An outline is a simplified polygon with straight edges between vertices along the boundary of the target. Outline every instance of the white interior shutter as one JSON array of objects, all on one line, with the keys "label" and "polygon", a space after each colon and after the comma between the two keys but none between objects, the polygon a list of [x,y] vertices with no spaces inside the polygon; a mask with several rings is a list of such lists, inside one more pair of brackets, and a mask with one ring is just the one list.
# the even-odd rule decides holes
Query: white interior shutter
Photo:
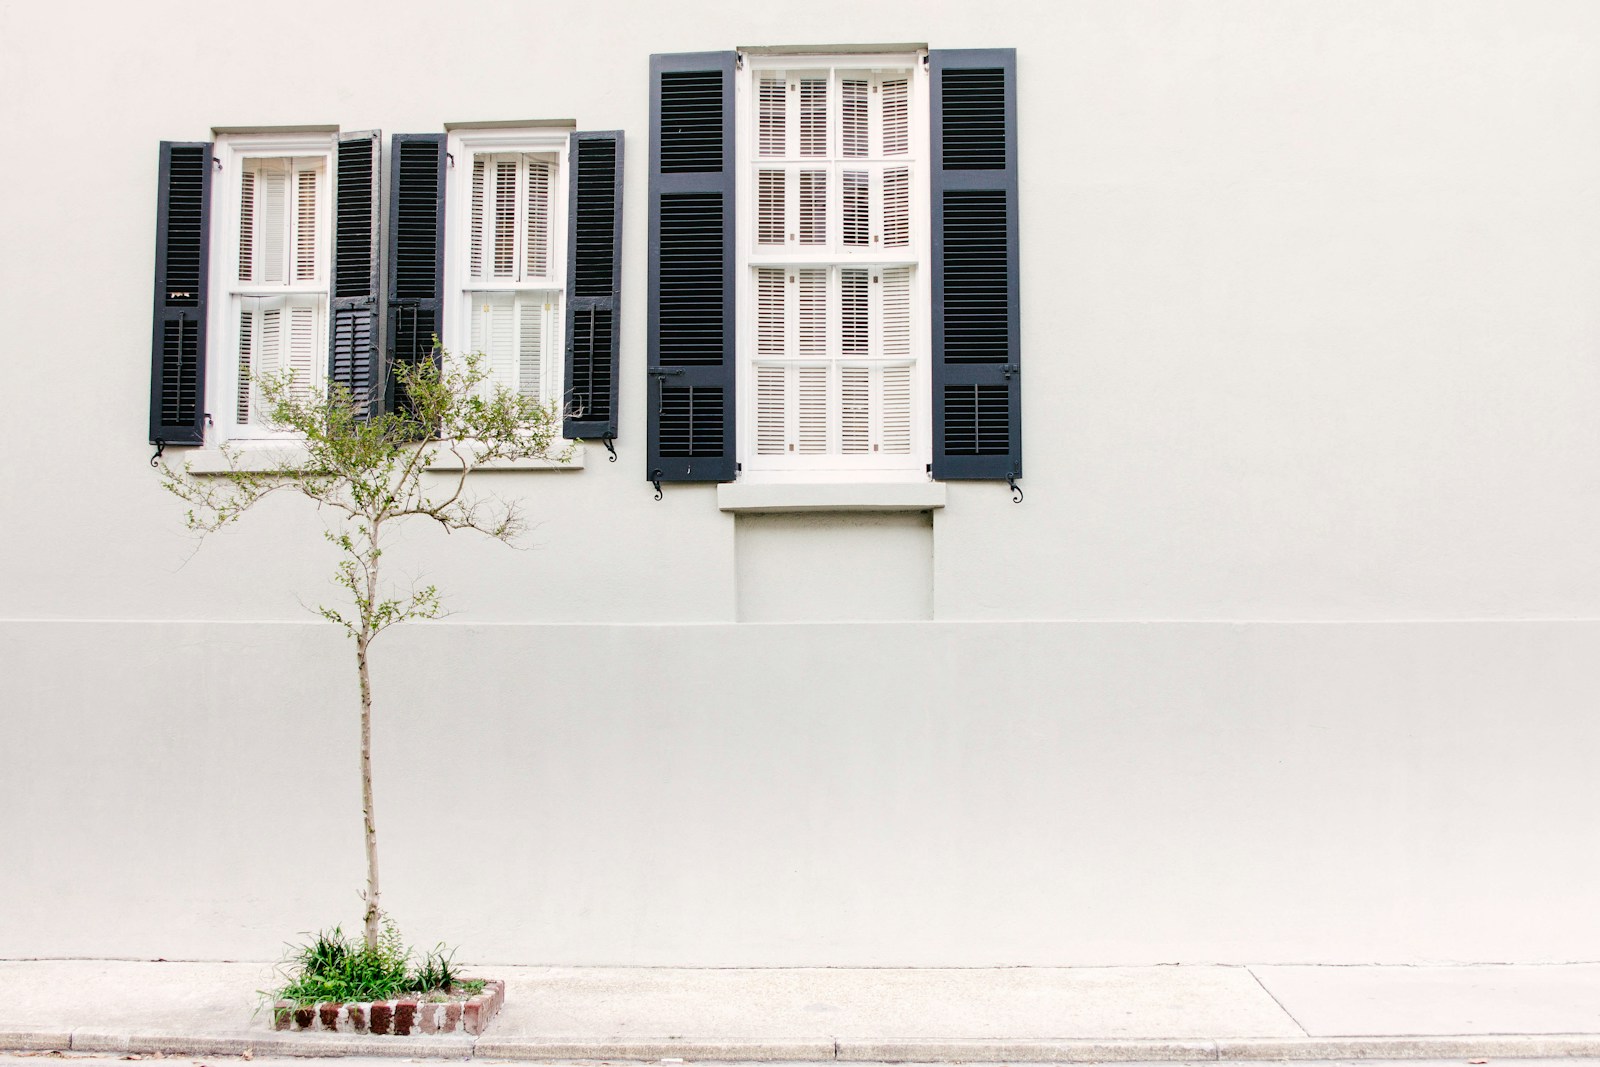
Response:
[{"label": "white interior shutter", "polygon": [[783,168],[763,168],[757,172],[757,244],[780,247],[785,244],[787,217],[787,170]]},{"label": "white interior shutter", "polygon": [[796,316],[796,342],[793,350],[803,359],[822,359],[827,357],[828,332],[827,296],[828,292],[828,270],[824,268],[804,268],[796,270],[798,293]]},{"label": "white interior shutter", "polygon": [[241,424],[249,424],[251,417],[252,374],[255,315],[249,309],[241,309],[239,319],[238,373],[236,392],[236,421]]},{"label": "white interior shutter", "polygon": [[470,341],[473,351],[484,356],[484,369],[488,372],[490,381],[511,389],[518,378],[518,354],[515,347],[514,312],[515,295],[510,293],[482,292],[474,294]]},{"label": "white interior shutter", "polygon": [[883,364],[881,371],[879,433],[882,453],[895,455],[910,454],[912,436],[911,365],[903,364]]},{"label": "white interior shutter", "polygon": [[516,388],[521,394],[542,398],[545,379],[543,360],[548,347],[545,336],[548,319],[542,299],[529,297],[522,300],[519,309],[517,352],[518,356]]},{"label": "white interior shutter", "polygon": [[759,268],[757,274],[757,354],[763,358],[782,358],[786,353],[787,303],[785,285],[786,271],[782,268]]},{"label": "white interior shutter", "polygon": [[249,386],[242,383],[241,388],[248,387],[250,394],[250,414],[256,424],[263,422],[260,411],[261,393],[258,383],[263,379],[276,376],[284,369],[283,340],[282,301],[276,299],[262,302],[256,311],[244,313],[254,318],[254,345]]},{"label": "white interior shutter", "polygon": [[544,278],[550,274],[550,256],[549,239],[552,166],[549,162],[538,160],[526,160],[526,209],[524,278]]},{"label": "white interior shutter", "polygon": [[846,454],[862,454],[870,451],[870,435],[869,368],[863,365],[844,365],[840,367],[841,385],[841,451]]},{"label": "white interior shutter", "polygon": [[286,278],[286,267],[288,204],[287,173],[275,167],[264,167],[257,173],[256,190],[256,212],[258,223],[257,259],[251,281],[267,283],[283,283]]},{"label": "white interior shutter", "polygon": [[826,77],[802,77],[798,82],[798,94],[800,101],[798,120],[798,155],[805,157],[826,157],[828,153],[828,81]]},{"label": "white interior shutter", "polygon": [[256,222],[255,197],[256,175],[253,169],[245,167],[241,174],[241,193],[239,235],[239,259],[238,280],[242,282],[253,281],[255,276]]},{"label": "white interior shutter", "polygon": [[865,78],[847,78],[841,79],[841,155],[850,158],[866,157],[869,153],[870,134],[869,105],[869,83]]},{"label": "white interior shutter", "polygon": [[786,452],[788,413],[788,368],[782,364],[759,363],[755,365],[756,391],[756,450],[759,455],[782,455]]},{"label": "white interior shutter", "polygon": [[883,268],[879,285],[881,336],[881,355],[886,360],[908,360],[912,357],[911,272],[909,267]]},{"label": "white interior shutter", "polygon": [[309,304],[297,303],[288,309],[289,319],[286,351],[288,368],[290,372],[290,397],[302,402],[309,397],[315,379],[320,331],[317,327],[317,309]]},{"label": "white interior shutter", "polygon": [[787,82],[783,76],[775,74],[761,77],[758,81],[757,92],[758,120],[757,155],[764,157],[782,157],[787,155]]},{"label": "white interior shutter", "polygon": [[296,282],[313,282],[318,278],[319,226],[318,193],[319,176],[318,170],[308,168],[295,171],[294,225],[293,230],[295,252],[293,277]]},{"label": "white interior shutter", "polygon": [[796,451],[802,454],[825,454],[829,449],[829,366],[821,363],[805,363],[795,367],[797,403],[794,416]]},{"label": "white interior shutter", "polygon": [[840,316],[841,354],[846,358],[866,358],[869,354],[869,271],[863,268],[843,268],[839,271],[840,281]]},{"label": "white interior shutter", "polygon": [[881,117],[880,125],[883,156],[905,155],[909,152],[910,144],[909,109],[910,84],[907,75],[884,76],[880,81]]},{"label": "white interior shutter", "polygon": [[480,156],[475,156],[473,161],[470,203],[470,277],[477,279],[483,278],[485,208],[485,182],[486,160]]},{"label": "white interior shutter", "polygon": [[496,159],[493,168],[493,189],[492,270],[494,278],[511,278],[515,277],[517,236],[516,221],[518,166],[514,160]]}]

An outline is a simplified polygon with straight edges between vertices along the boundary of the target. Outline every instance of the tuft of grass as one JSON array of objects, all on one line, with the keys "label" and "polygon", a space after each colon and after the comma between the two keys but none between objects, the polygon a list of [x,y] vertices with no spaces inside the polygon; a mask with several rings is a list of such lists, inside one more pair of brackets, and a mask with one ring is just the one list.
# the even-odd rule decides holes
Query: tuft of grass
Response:
[{"label": "tuft of grass", "polygon": [[290,946],[278,970],[285,984],[264,993],[267,997],[306,1006],[320,1002],[356,1002],[386,1000],[412,994],[425,996],[481,993],[484,980],[463,979],[450,951],[441,943],[416,961],[391,922],[385,920],[377,948],[368,949],[360,937],[346,937],[339,926],[311,935],[305,944]]}]

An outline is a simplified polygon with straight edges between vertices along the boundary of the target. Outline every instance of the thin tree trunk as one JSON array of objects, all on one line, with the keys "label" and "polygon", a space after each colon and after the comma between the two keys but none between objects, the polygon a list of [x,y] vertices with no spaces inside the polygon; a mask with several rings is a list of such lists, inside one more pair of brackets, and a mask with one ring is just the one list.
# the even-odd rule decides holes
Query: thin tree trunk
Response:
[{"label": "thin tree trunk", "polygon": [[367,872],[366,908],[364,915],[364,942],[369,949],[377,948],[380,913],[379,900],[379,874],[377,854],[371,763],[371,693],[367,650],[370,638],[365,632],[357,639],[357,656],[360,681],[361,709],[361,729],[360,748],[362,796]]},{"label": "thin tree trunk", "polygon": [[357,656],[360,681],[361,711],[361,775],[367,873],[366,907],[364,915],[364,942],[369,951],[377,948],[381,912],[371,760],[371,692],[368,653],[372,637],[372,611],[376,602],[378,578],[377,565],[378,524],[373,522],[367,532],[369,557],[366,562],[366,603],[362,611],[361,631],[357,641]]}]

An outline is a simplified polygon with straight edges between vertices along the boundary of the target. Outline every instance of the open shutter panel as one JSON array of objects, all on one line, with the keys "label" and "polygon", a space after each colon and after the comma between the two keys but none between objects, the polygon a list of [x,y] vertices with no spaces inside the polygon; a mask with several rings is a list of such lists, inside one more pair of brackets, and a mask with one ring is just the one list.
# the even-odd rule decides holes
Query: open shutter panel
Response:
[{"label": "open shutter panel", "polygon": [[733,86],[735,54],[731,52],[656,55],[651,57],[651,138],[649,171],[648,300],[648,477],[663,481],[729,481],[736,478],[734,310],[734,143]]},{"label": "open shutter panel", "polygon": [[1003,479],[1021,476],[1020,378],[1015,50],[935,50],[930,52],[931,102],[933,476],[937,479]]},{"label": "open shutter panel", "polygon": [[573,132],[570,147],[565,363],[564,434],[568,439],[616,437],[617,427],[619,347],[618,331],[623,169],[623,131]]},{"label": "open shutter panel", "polygon": [[379,409],[381,397],[378,350],[378,215],[381,142],[377,131],[341,135],[337,147],[331,302],[329,319],[328,374],[330,384],[347,389],[358,409],[372,415]]},{"label": "open shutter panel", "polygon": [[[402,363],[412,364],[435,357],[433,339],[442,332],[443,243],[446,151],[444,134],[397,134],[392,138],[390,194],[388,208],[388,358],[390,367]],[[405,402],[396,393],[392,370],[387,377],[388,404],[391,411]]]},{"label": "open shutter panel", "polygon": [[199,445],[204,439],[205,335],[212,146],[208,143],[160,143],[149,438],[152,444]]}]

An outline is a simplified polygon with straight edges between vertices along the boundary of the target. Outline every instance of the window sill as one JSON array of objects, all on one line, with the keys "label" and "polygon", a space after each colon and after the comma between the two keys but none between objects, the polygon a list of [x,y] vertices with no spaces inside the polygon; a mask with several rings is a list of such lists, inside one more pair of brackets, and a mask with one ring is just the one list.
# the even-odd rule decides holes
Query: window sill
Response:
[{"label": "window sill", "polygon": [[938,482],[884,483],[734,483],[719,484],[717,492],[719,510],[736,512],[916,512],[944,508],[946,501],[946,486]]},{"label": "window sill", "polygon": [[[279,469],[285,464],[299,466],[307,455],[300,445],[268,442],[241,442],[231,449],[234,461],[220,448],[196,448],[174,457],[186,463],[190,473],[197,475],[222,475],[235,471],[257,472]],[[477,472],[582,470],[585,466],[585,445],[576,444],[570,459],[564,462],[542,459],[524,459],[505,461],[474,467]],[[430,472],[456,472],[462,469],[462,463],[449,451],[436,448]]]}]

